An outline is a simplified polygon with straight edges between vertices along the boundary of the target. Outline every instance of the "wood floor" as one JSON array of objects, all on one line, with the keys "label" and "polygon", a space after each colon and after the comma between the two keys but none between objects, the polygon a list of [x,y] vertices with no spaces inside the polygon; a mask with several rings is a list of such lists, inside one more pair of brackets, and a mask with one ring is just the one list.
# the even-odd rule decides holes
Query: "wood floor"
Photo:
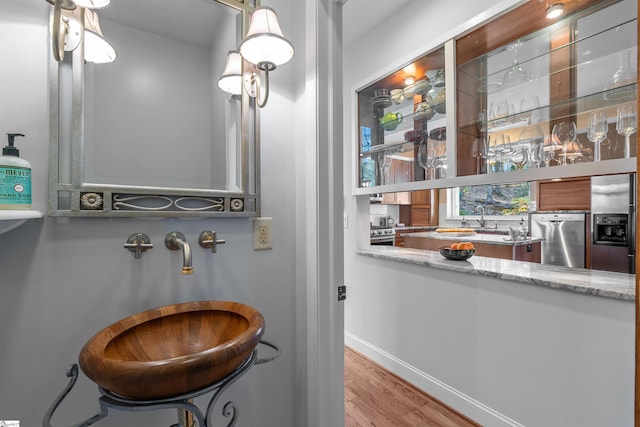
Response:
[{"label": "wood floor", "polygon": [[345,427],[373,426],[378,427],[478,427],[479,425],[462,416],[451,409],[361,354],[345,346]]}]

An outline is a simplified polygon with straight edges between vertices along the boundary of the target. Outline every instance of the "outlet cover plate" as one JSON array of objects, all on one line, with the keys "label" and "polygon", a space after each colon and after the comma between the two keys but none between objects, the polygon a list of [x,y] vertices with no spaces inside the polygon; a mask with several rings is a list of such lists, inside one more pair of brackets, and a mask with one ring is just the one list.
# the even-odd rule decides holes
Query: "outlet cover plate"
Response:
[{"label": "outlet cover plate", "polygon": [[253,238],[254,250],[271,249],[272,247],[272,218],[264,217],[254,218]]}]

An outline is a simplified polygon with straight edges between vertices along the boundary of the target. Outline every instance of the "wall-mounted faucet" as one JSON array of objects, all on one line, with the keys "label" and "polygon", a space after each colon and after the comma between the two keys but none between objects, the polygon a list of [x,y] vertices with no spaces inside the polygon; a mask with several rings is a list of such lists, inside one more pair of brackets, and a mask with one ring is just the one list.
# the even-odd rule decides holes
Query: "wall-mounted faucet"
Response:
[{"label": "wall-mounted faucet", "polygon": [[188,275],[193,273],[191,250],[190,245],[186,242],[185,237],[182,233],[175,231],[167,234],[165,238],[165,244],[168,249],[172,250],[176,250],[183,249],[183,266],[181,272],[184,275]]},{"label": "wall-mounted faucet", "polygon": [[212,253],[217,253],[217,245],[226,243],[226,240],[222,239],[217,239],[217,235],[216,231],[203,231],[199,236],[198,241],[201,247],[206,248],[211,248]]},{"label": "wall-mounted faucet", "polygon": [[484,219],[485,210],[483,206],[477,205],[473,211],[477,213],[479,209],[481,211],[481,215],[480,219],[477,220],[480,225],[481,228],[485,228],[485,217]]}]

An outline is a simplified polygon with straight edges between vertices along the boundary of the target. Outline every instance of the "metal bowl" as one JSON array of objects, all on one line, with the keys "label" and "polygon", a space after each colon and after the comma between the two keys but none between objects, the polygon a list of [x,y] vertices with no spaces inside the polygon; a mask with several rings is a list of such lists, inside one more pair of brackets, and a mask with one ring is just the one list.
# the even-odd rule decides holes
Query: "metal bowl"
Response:
[{"label": "metal bowl", "polygon": [[447,259],[451,260],[462,261],[466,260],[473,256],[475,252],[475,249],[457,250],[453,250],[448,247],[440,247],[439,250],[441,255]]}]

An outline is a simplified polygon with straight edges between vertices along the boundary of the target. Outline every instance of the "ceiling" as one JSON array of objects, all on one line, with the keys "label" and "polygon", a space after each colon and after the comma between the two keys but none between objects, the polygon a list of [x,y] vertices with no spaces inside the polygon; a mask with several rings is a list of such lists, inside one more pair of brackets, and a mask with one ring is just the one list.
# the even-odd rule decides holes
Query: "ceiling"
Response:
[{"label": "ceiling", "polygon": [[[182,0],[182,3],[178,3],[174,0],[127,0],[114,2],[108,7],[97,11],[101,21],[108,20],[155,34],[160,35],[192,45],[208,48],[216,38],[218,20],[237,15],[237,11],[221,4],[210,0]],[[104,35],[108,40],[108,32]]]},{"label": "ceiling", "polygon": [[352,43],[374,28],[379,26],[384,20],[410,2],[418,1],[422,3],[426,0],[347,0],[343,8],[343,42],[345,46]]}]

